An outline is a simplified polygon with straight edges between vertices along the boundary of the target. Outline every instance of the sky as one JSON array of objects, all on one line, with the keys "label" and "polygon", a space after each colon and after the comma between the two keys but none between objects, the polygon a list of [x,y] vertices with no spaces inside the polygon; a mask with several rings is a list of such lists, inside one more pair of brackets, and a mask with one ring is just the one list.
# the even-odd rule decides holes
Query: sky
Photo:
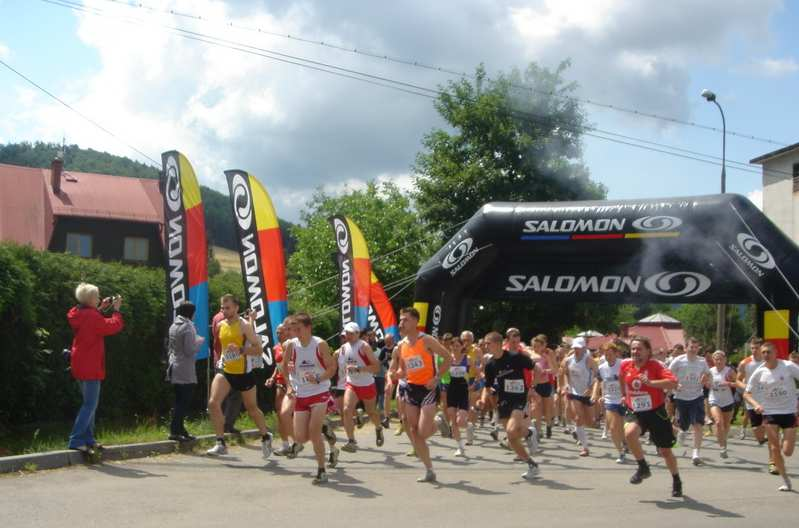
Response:
[{"label": "sky", "polygon": [[[446,84],[454,75],[274,35],[288,35],[469,73],[482,62],[490,74],[536,63],[553,69],[568,58],[567,80],[576,82],[590,124],[599,130],[659,144],[659,150],[683,149],[721,157],[722,135],[718,132],[639,115],[643,112],[721,129],[719,109],[699,96],[703,88],[714,90],[725,113],[728,131],[773,140],[778,144],[727,134],[727,160],[743,162],[799,140],[799,31],[799,2],[771,0],[669,0],[529,0],[525,1],[457,0],[386,2],[292,2],[199,0],[141,0],[142,8],[123,0],[0,0],[0,59],[114,134],[106,134],[0,65],[0,143],[41,140],[74,143],[148,162],[144,155],[158,161],[161,152],[178,149],[189,157],[202,184],[227,192],[223,171],[234,167],[252,172],[267,186],[280,217],[295,221],[316,187],[335,194],[363,186],[367,180],[392,181],[407,189],[412,185],[412,166],[426,132],[444,125],[430,99],[199,41],[206,36],[227,39],[234,46],[246,45],[430,88]],[[584,137],[583,159],[593,179],[606,185],[610,199],[668,197],[718,193],[721,167],[592,137]],[[759,166],[741,172],[727,165],[727,189],[758,201],[762,198]],[[631,109],[640,114],[613,110],[587,101]],[[65,2],[85,6],[82,11],[63,6]]]}]

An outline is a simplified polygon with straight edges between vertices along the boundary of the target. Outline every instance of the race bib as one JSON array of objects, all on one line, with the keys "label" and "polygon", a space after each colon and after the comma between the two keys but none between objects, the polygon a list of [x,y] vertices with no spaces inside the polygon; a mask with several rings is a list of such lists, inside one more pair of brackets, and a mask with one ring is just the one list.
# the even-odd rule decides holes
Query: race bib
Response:
[{"label": "race bib", "polygon": [[525,391],[524,380],[520,379],[505,379],[504,382],[504,389],[506,393],[519,394],[523,394]]},{"label": "race bib", "polygon": [[235,351],[228,351],[223,354],[223,363],[226,362],[230,362],[239,359],[241,356],[240,352],[237,350]]},{"label": "race bib", "polygon": [[648,411],[652,409],[652,400],[650,394],[644,394],[640,395],[631,397],[632,410],[635,412],[639,412]]},{"label": "race bib", "polygon": [[414,371],[423,368],[424,364],[423,359],[419,356],[413,356],[406,359],[405,362],[407,370]]},{"label": "race bib", "polygon": [[621,396],[620,384],[617,382],[605,382],[604,387],[605,394],[609,397],[617,397]]},{"label": "race bib", "polygon": [[458,378],[462,378],[466,376],[467,371],[467,367],[463,366],[452,366],[454,367],[450,367],[450,373],[451,377]]}]

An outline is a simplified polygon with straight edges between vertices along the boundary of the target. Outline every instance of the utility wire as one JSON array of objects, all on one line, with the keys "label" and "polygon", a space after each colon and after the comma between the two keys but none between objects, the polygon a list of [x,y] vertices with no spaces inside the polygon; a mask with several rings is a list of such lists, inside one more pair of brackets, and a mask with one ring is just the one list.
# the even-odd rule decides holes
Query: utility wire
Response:
[{"label": "utility wire", "polygon": [[[450,68],[428,64],[422,61],[392,56],[387,54],[355,47],[347,47],[327,42],[269,30],[237,24],[229,21],[214,20],[195,14],[168,9],[161,9],[145,5],[140,2],[132,3],[121,0],[103,0],[107,2],[133,8],[143,9],[153,13],[160,13],[218,25],[222,26],[324,47],[336,50],[408,66],[475,80],[477,75]],[[720,133],[724,133],[723,129],[677,118],[612,104],[600,102],[590,99],[562,94],[552,90],[543,90],[515,83],[508,83],[511,87],[531,92],[578,102],[602,108],[625,113],[639,117],[644,117]],[[727,130],[726,134],[733,136],[762,142],[784,147],[787,143],[746,133]],[[485,79],[489,82],[497,82],[490,79]]]}]

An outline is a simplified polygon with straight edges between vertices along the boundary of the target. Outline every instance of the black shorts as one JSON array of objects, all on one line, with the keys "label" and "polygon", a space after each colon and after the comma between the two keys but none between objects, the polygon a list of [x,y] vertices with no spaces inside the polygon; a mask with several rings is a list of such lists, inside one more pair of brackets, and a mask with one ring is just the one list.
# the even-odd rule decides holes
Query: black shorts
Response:
[{"label": "black shorts", "polygon": [[792,414],[783,414],[767,415],[763,415],[763,418],[766,423],[770,425],[774,425],[778,426],[782,429],[788,429],[796,427],[796,413]]},{"label": "black shorts", "polygon": [[662,405],[654,410],[632,413],[641,431],[642,435],[649,432],[652,443],[659,448],[672,448],[676,442],[670,420],[664,406]]},{"label": "black shorts", "polygon": [[455,408],[461,410],[469,410],[469,391],[467,383],[459,384],[453,384],[451,383],[448,388],[447,393],[447,408]]},{"label": "black shorts", "polygon": [[334,387],[330,389],[330,392],[333,396],[335,398],[343,397],[345,392],[345,389],[340,389]]},{"label": "black shorts", "polygon": [[535,385],[534,389],[541,397],[546,398],[551,397],[553,393],[553,385],[550,383],[541,383]]},{"label": "black shorts", "polygon": [[438,403],[439,393],[437,387],[429,391],[424,385],[413,384],[409,383],[404,394],[404,400],[406,404],[418,407],[422,407],[430,405],[435,405]]},{"label": "black shorts", "polygon": [[734,403],[726,406],[713,405],[710,407],[716,407],[720,409],[723,413],[727,413],[732,412],[735,406],[735,404]]},{"label": "black shorts", "polygon": [[759,427],[763,425],[763,415],[759,413],[752,409],[747,409],[746,411],[750,422],[750,425],[754,428]]},{"label": "black shorts", "polygon": [[513,411],[522,411],[526,416],[527,406],[527,400],[525,396],[520,397],[508,398],[500,398],[497,405],[497,408],[500,420],[506,420],[510,418]]},{"label": "black shorts", "polygon": [[706,387],[703,387],[703,398],[708,400],[710,389]]},{"label": "black shorts", "polygon": [[255,387],[256,381],[252,372],[244,374],[231,374],[223,371],[223,375],[233,390],[245,392]]},{"label": "black shorts", "polygon": [[577,395],[569,393],[567,393],[567,398],[570,400],[577,401],[587,406],[592,406],[591,400],[590,397]]}]

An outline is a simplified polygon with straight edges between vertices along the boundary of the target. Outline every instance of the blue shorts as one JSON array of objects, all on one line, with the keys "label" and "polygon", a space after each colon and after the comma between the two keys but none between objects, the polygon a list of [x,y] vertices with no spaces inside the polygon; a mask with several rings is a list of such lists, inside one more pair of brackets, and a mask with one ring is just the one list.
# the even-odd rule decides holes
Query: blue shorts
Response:
[{"label": "blue shorts", "polygon": [[607,411],[615,413],[622,417],[626,415],[627,410],[626,406],[622,403],[616,404],[605,403],[604,405],[606,410]]},{"label": "blue shorts", "polygon": [[485,379],[483,378],[478,379],[480,380],[471,380],[469,383],[469,390],[472,391],[481,391],[485,386]]},{"label": "blue shorts", "polygon": [[679,427],[683,431],[687,431],[691,425],[704,425],[705,420],[704,397],[701,396],[693,400],[685,400],[675,399]]}]

